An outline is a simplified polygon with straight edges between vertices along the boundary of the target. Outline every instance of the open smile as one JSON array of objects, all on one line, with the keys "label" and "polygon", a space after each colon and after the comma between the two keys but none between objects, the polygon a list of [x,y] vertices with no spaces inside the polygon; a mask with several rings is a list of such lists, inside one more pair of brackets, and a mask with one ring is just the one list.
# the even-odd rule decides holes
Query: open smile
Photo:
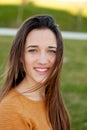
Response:
[{"label": "open smile", "polygon": [[48,67],[43,68],[39,67],[36,67],[34,68],[37,73],[43,75],[48,73],[49,69]]}]

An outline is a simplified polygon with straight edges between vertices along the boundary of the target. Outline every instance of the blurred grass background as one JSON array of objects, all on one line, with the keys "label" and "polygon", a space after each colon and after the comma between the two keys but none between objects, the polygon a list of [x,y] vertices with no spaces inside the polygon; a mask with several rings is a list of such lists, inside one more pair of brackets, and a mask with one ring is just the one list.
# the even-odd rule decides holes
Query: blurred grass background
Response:
[{"label": "blurred grass background", "polygon": [[[65,40],[64,38],[64,56],[66,60],[65,61],[63,65],[62,73],[61,78],[61,87],[63,94],[64,99],[69,111],[71,120],[72,128],[72,130],[87,130],[87,78],[87,52],[87,41],[83,40]],[[64,31],[87,32],[87,18],[82,16],[77,15],[73,15],[67,11],[48,8],[35,6],[34,3],[30,2],[30,3],[24,5],[18,6],[20,5],[0,5],[0,27],[3,27],[18,28],[23,21],[27,18],[33,15],[38,14],[47,14],[51,15],[55,18],[57,22],[60,26],[60,29]],[[4,71],[6,64],[6,62],[10,48],[12,43],[13,37],[0,36],[0,87],[2,83],[2,75]]]},{"label": "blurred grass background", "polygon": [[29,2],[31,3],[20,5],[0,5],[0,26],[3,27],[15,27],[15,28],[20,26],[20,25],[24,20],[33,15],[40,14],[47,14],[51,15],[55,18],[57,22],[60,26],[60,29],[63,30],[68,31],[72,31],[87,32],[87,18],[82,16],[81,14],[74,15],[70,13],[67,11],[55,9],[50,8],[40,7],[36,6],[33,2]]}]

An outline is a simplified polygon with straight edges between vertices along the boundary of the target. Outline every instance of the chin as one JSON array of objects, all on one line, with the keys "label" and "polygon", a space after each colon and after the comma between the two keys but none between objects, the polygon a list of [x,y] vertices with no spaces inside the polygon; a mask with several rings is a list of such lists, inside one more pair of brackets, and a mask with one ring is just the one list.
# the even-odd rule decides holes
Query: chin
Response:
[{"label": "chin", "polygon": [[36,79],[35,81],[38,83],[44,83],[46,80],[46,78],[41,78],[43,79]]}]

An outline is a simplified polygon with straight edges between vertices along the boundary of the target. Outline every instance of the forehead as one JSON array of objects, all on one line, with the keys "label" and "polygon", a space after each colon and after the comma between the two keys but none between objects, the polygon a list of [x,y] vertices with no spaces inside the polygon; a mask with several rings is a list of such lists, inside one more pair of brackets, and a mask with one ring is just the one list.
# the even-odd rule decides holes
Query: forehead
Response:
[{"label": "forehead", "polygon": [[25,43],[26,46],[32,44],[37,44],[38,46],[42,45],[41,46],[43,45],[46,46],[50,45],[51,47],[51,45],[56,47],[57,46],[57,42],[55,34],[49,29],[45,28],[46,29],[35,29],[30,32],[29,33],[26,38],[26,45]]}]

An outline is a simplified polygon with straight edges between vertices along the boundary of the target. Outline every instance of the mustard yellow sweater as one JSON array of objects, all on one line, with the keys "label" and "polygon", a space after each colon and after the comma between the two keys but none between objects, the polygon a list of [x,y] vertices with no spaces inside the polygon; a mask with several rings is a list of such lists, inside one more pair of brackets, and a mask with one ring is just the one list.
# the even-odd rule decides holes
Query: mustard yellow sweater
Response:
[{"label": "mustard yellow sweater", "polygon": [[0,104],[0,130],[52,130],[52,129],[49,125],[46,117],[46,113],[45,102],[43,101],[33,101],[30,99],[29,99],[18,92],[16,90],[12,89],[6,97],[4,98]]}]

